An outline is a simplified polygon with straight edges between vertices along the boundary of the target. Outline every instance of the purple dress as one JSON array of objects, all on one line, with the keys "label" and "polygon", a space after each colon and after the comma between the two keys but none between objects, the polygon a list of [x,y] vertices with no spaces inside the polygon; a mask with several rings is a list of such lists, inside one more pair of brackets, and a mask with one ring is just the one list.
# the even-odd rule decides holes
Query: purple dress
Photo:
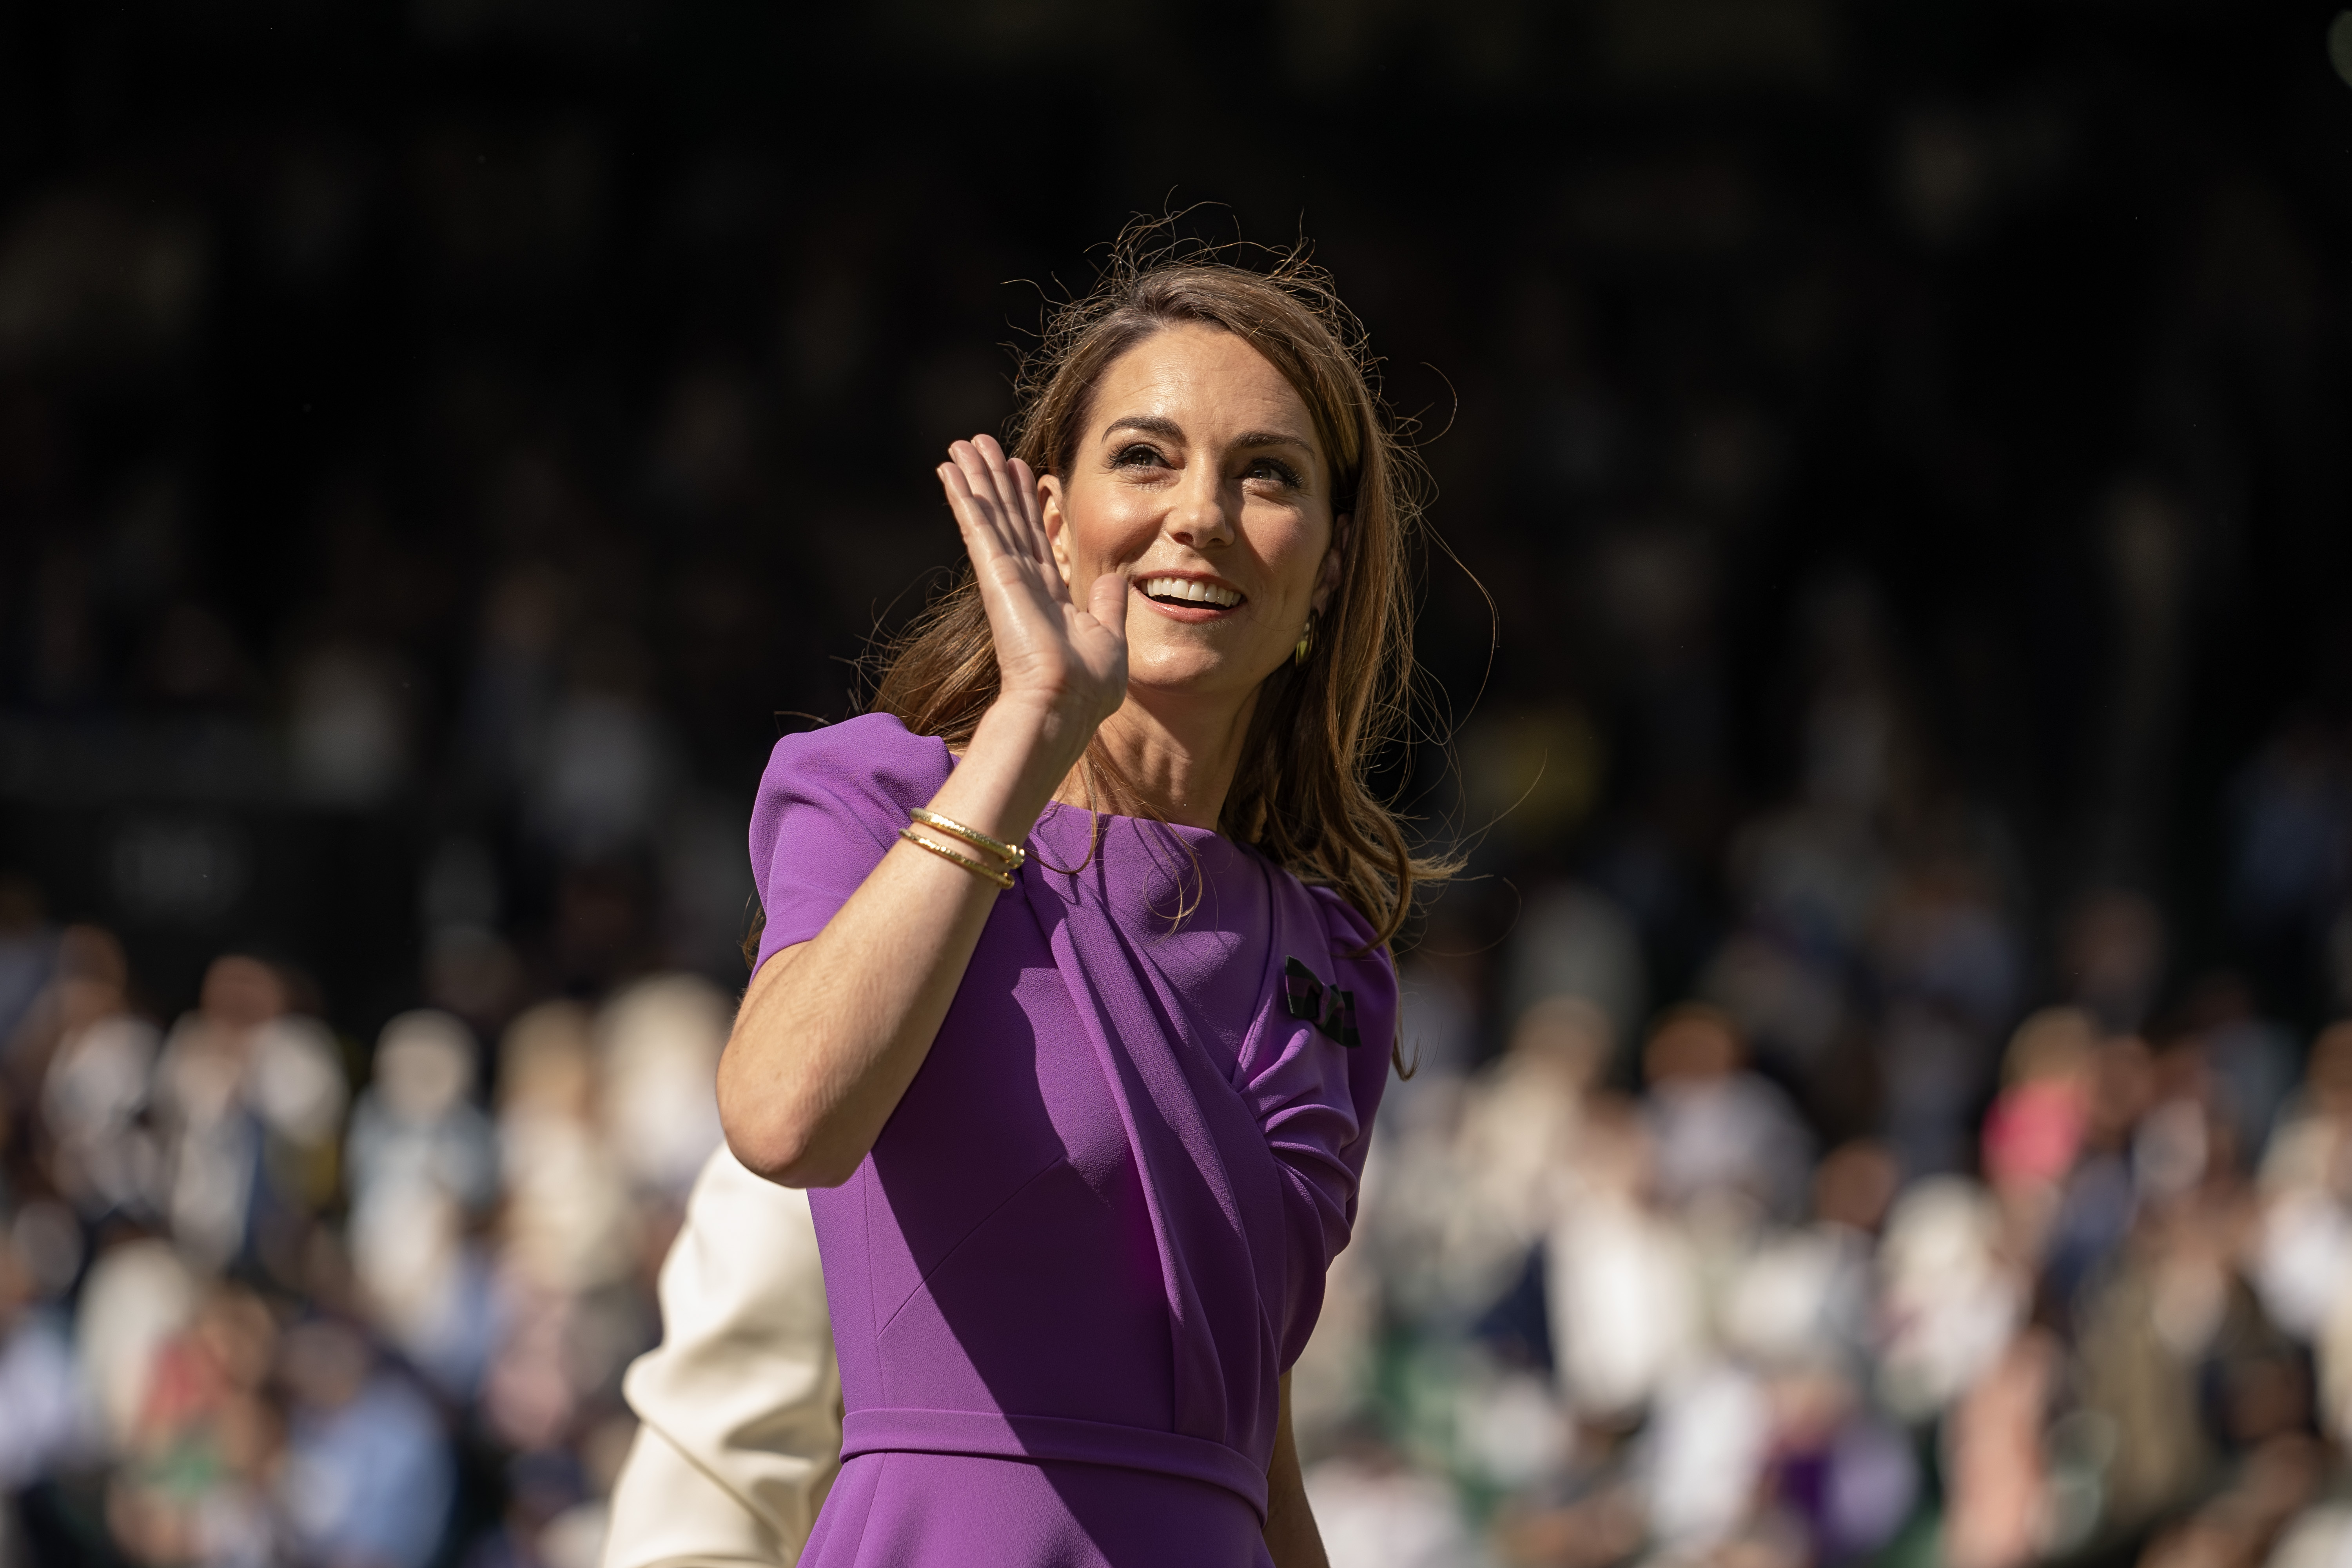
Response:
[{"label": "purple dress", "polygon": [[[1316,1322],[1328,1264],[1346,1242],[1395,1024],[1395,981],[1384,953],[1356,957],[1370,928],[1333,892],[1307,888],[1253,851],[1207,831],[1107,816],[1089,860],[1087,812],[1054,807],[1031,835],[1031,864],[996,904],[932,1049],[866,1161],[845,1186],[811,1194],[844,1384],[844,1465],[801,1561],[804,1568],[1178,1568],[1267,1563],[1262,1532],[1280,1373],[1297,1359]],[[767,924],[761,957],[816,936],[953,767],[944,742],[872,715],[781,741],[762,781],[750,842]]]}]

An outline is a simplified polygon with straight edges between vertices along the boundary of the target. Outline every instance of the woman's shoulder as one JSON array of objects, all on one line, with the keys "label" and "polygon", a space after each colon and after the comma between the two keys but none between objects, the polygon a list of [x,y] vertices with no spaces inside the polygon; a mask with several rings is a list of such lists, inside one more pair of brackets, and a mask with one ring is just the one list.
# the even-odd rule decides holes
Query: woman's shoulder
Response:
[{"label": "woman's shoulder", "polygon": [[933,796],[953,768],[945,742],[935,736],[912,734],[895,715],[877,712],[782,737],[772,749],[760,788],[761,805],[796,802],[874,814],[899,816]]},{"label": "woman's shoulder", "polygon": [[1290,897],[1311,907],[1334,962],[1357,970],[1360,976],[1372,971],[1392,982],[1393,966],[1391,955],[1369,919],[1338,889],[1326,885],[1304,883],[1290,871],[1268,860],[1268,874],[1287,889]]}]

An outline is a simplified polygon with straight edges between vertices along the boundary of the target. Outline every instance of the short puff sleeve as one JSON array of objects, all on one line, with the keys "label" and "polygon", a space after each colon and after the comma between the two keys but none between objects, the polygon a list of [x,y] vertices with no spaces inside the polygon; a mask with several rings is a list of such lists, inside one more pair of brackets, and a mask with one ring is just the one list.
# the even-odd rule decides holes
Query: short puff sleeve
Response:
[{"label": "short puff sleeve", "polygon": [[749,834],[751,868],[765,921],[757,963],[817,935],[879,864],[914,808],[933,798],[952,770],[952,759],[940,738],[910,734],[895,716],[877,713],[780,739],[761,779]]}]

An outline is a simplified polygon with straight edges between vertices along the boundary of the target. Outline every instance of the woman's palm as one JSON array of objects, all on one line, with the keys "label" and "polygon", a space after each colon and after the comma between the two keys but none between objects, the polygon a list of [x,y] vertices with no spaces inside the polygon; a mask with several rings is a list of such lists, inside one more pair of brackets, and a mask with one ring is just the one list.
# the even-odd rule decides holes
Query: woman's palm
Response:
[{"label": "woman's palm", "polygon": [[1104,574],[1092,584],[1086,605],[1076,603],[1053,558],[1033,473],[1023,460],[1007,458],[992,437],[953,444],[950,460],[939,470],[972,563],[993,638],[1003,693],[1034,696],[1074,707],[1090,724],[1108,716],[1125,698],[1127,667],[1124,617],[1127,581],[1118,574]]}]

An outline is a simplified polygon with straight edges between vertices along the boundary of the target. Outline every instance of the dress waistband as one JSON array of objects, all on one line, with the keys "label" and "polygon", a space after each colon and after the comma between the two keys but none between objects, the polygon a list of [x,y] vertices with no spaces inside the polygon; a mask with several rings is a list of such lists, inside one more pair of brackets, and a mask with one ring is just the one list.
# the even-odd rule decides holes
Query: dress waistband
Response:
[{"label": "dress waistband", "polygon": [[1069,1418],[965,1411],[886,1407],[847,1411],[843,1419],[842,1458],[866,1453],[903,1451],[1056,1460],[1133,1468],[1204,1481],[1235,1492],[1248,1501],[1263,1523],[1268,1502],[1265,1472],[1240,1453],[1219,1442],[1167,1432]]}]

